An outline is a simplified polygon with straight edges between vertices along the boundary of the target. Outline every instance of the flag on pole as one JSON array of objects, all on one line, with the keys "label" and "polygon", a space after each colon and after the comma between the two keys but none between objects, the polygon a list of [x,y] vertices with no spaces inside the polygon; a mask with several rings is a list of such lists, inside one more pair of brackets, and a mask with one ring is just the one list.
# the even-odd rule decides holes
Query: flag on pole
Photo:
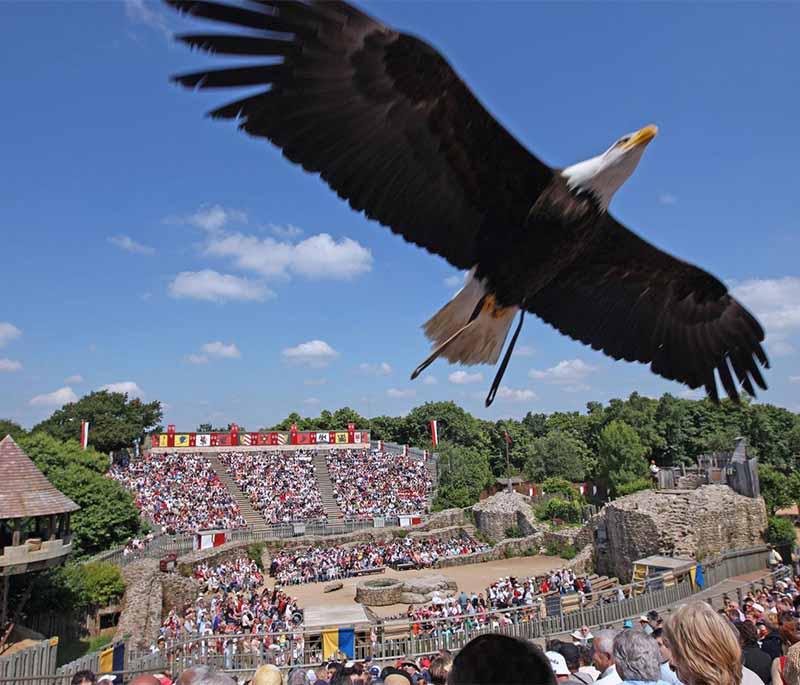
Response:
[{"label": "flag on pole", "polygon": [[86,449],[88,445],[89,427],[89,421],[83,420],[81,422],[81,427],[80,440],[82,449]]},{"label": "flag on pole", "polygon": [[509,445],[513,444],[513,441],[509,434],[506,430],[503,431],[505,442]]},{"label": "flag on pole", "polygon": [[432,444],[434,448],[438,447],[438,425],[437,420],[431,420],[430,425]]}]

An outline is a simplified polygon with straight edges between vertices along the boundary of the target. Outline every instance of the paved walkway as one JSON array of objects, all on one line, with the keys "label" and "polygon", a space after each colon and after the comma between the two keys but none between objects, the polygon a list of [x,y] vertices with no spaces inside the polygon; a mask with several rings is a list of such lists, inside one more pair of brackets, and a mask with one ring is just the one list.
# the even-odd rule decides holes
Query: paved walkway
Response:
[{"label": "paved walkway", "polygon": [[205,456],[211,464],[220,480],[225,486],[233,500],[236,502],[244,519],[254,532],[267,531],[267,525],[263,516],[253,506],[248,495],[242,491],[227,471],[225,467],[219,459],[216,453],[207,453]]},{"label": "paved walkway", "polygon": [[325,453],[318,451],[313,453],[313,462],[315,469],[317,483],[325,513],[327,516],[329,525],[343,522],[343,515],[334,495],[333,485],[328,468]]}]

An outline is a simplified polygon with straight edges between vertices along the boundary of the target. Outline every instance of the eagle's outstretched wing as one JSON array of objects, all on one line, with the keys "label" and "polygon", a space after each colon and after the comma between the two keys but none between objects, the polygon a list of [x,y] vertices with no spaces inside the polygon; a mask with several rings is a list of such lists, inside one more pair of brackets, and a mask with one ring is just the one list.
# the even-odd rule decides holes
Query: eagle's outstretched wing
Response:
[{"label": "eagle's outstretched wing", "polygon": [[718,400],[715,370],[727,395],[734,400],[739,400],[734,376],[745,391],[754,396],[753,381],[764,390],[766,386],[756,360],[768,369],[769,363],[762,346],[764,331],[754,317],[732,296],[721,282],[703,270],[663,252],[638,236],[607,214],[598,228],[599,239],[565,272],[526,303],[526,308],[565,334],[617,359],[649,363],[653,372],[668,379],[680,381],[692,388],[704,386],[711,399]]},{"label": "eagle's outstretched wing", "polygon": [[463,270],[476,263],[476,240],[480,231],[522,225],[529,208],[552,177],[552,169],[535,157],[492,117],[440,54],[425,42],[387,27],[344,2],[263,2],[246,8],[196,0],[166,0],[170,5],[187,14],[246,28],[247,33],[181,35],[179,40],[211,53],[249,56],[263,60],[259,64],[185,74],[174,79],[185,86],[198,88],[263,87],[267,89],[214,110],[212,117],[239,118],[242,130],[277,144],[287,158],[321,177],[354,208]]}]

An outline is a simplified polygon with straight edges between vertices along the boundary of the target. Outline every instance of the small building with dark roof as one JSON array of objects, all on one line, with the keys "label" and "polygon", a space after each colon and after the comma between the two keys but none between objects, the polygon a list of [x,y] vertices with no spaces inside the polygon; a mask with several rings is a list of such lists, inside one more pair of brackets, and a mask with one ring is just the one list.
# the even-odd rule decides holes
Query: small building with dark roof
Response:
[{"label": "small building with dark roof", "polygon": [[36,571],[62,563],[72,550],[70,523],[71,513],[79,510],[79,506],[53,486],[10,436],[6,436],[0,443],[0,576],[7,576]]}]

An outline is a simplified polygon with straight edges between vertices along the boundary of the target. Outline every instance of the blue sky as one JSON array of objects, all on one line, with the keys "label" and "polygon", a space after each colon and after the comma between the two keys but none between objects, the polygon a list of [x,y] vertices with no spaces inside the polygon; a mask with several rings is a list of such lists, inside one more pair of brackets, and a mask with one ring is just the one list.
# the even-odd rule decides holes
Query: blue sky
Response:
[{"label": "blue sky", "polygon": [[[295,410],[308,415],[347,404],[366,414],[399,414],[426,400],[453,399],[481,417],[522,416],[528,411],[583,409],[587,401],[684,389],[655,377],[641,365],[618,363],[569,340],[529,317],[500,397],[488,411],[482,402],[495,371],[488,367],[456,368],[439,361],[413,384],[407,375],[429,350],[419,326],[457,290],[460,275],[446,264],[354,213],[319,180],[290,165],[269,144],[239,135],[234,126],[204,118],[204,111],[231,98],[223,93],[188,93],[170,84],[167,76],[215,61],[177,45],[168,36],[194,25],[152,2],[2,3],[3,124],[0,128],[0,218],[5,246],[0,285],[0,414],[31,426],[69,398],[109,385],[167,403],[166,420],[188,429],[202,421],[236,421],[251,428],[269,424]],[[599,153],[622,134],[654,121],[661,129],[634,175],[612,200],[611,212],[646,238],[726,280],[765,323],[772,366],[763,400],[800,411],[800,196],[797,192],[800,94],[799,4],[369,2],[365,7],[386,22],[422,36],[439,48],[493,113],[536,154],[552,165],[565,166]]]}]

